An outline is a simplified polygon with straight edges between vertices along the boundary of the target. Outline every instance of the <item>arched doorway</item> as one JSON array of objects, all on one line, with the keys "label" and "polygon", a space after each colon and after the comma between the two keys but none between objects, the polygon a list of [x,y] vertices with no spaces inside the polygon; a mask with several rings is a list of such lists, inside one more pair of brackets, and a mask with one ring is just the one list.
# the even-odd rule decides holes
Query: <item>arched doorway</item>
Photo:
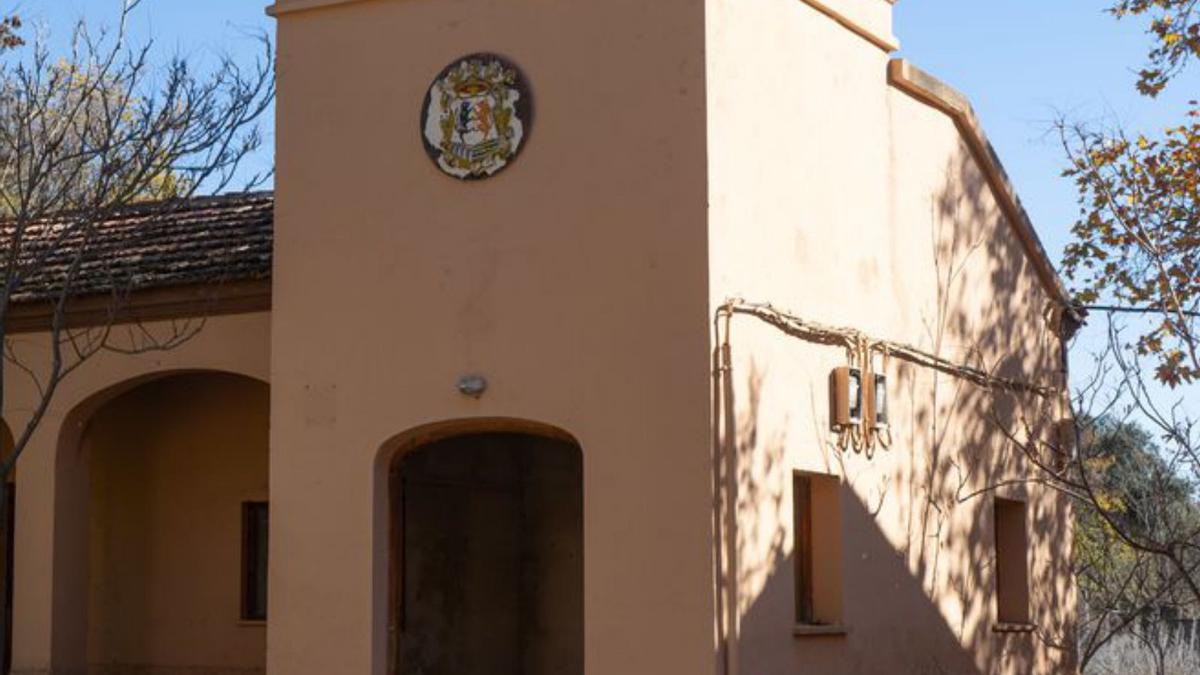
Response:
[{"label": "arched doorway", "polygon": [[389,475],[391,535],[390,672],[396,675],[583,675],[583,538],[582,459],[579,445],[563,438],[508,431],[461,434],[429,441],[393,458]]},{"label": "arched doorway", "polygon": [[259,380],[222,372],[182,372],[118,386],[84,409],[78,439],[60,450],[58,464],[59,503],[60,546],[55,583],[65,600],[61,606],[78,608],[55,625],[59,668],[83,668],[93,675],[120,675],[131,672],[177,673],[216,672],[244,675],[265,671],[266,513],[269,477],[268,468],[269,386]]}]

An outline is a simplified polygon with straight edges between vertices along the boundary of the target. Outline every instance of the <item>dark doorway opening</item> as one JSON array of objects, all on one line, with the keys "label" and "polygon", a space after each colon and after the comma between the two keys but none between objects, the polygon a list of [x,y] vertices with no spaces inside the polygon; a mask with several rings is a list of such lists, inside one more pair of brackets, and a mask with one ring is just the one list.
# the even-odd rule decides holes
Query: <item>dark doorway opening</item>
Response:
[{"label": "dark doorway opening", "polygon": [[434,441],[402,455],[391,466],[391,600],[392,672],[401,675],[583,675],[583,543],[582,462],[579,446],[568,441],[518,433],[477,433]]}]

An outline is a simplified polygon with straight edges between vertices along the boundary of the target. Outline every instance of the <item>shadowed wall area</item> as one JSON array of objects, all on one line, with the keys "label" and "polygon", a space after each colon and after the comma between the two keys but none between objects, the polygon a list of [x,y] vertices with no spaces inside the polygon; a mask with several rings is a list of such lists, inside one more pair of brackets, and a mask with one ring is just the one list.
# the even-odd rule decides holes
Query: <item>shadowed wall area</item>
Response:
[{"label": "shadowed wall area", "polygon": [[63,482],[86,494],[86,529],[73,536],[86,539],[85,582],[74,584],[79,608],[86,608],[86,657],[88,673],[95,675],[154,674],[234,674],[262,672],[265,667],[265,624],[243,620],[241,604],[243,565],[243,503],[266,501],[268,486],[268,385],[242,376],[216,373],[189,373],[158,379],[126,391],[100,406],[87,422],[78,448],[87,478]]},{"label": "shadowed wall area", "polygon": [[[851,363],[846,344],[817,344],[752,318],[736,316],[727,327],[716,323],[719,393],[720,552],[717,572],[726,649],[717,655],[742,673],[901,673],[917,675],[1014,675],[1076,672],[1073,644],[1075,596],[1070,573],[1071,509],[1066,497],[1042,485],[1021,452],[1063,415],[1063,396],[1016,395],[908,361],[877,354],[871,370],[886,375],[891,446],[857,453],[831,429],[829,375]],[[809,322],[852,329],[873,343],[900,343],[989,375],[1061,392],[1065,383],[1056,315],[1063,299],[1039,266],[1040,253],[1021,236],[1019,207],[987,168],[994,159],[971,127],[939,106],[886,82],[890,58],[806,3],[752,0],[736,3],[708,2],[709,124],[710,211],[711,305],[715,311],[730,299],[767,304]],[[840,487],[829,505],[812,496],[813,526],[797,515],[794,483],[797,472]],[[796,133],[784,133],[760,122],[765,109],[786,109]],[[1024,511],[996,532],[997,498]],[[804,86],[763,89],[762,81],[794,81]],[[796,611],[810,594],[814,611]]]},{"label": "shadowed wall area", "polygon": [[[12,660],[12,636],[14,569],[15,483],[15,472],[8,476],[0,476],[0,481],[5,481],[7,489],[0,493],[0,612],[3,612],[0,633],[0,674],[6,674],[10,671]],[[0,459],[7,458],[13,450],[14,442],[11,432],[6,424],[0,420]]]},{"label": "shadowed wall area", "polygon": [[391,477],[393,536],[393,627],[399,637],[393,672],[406,675],[583,675],[583,631],[582,482],[580,450],[574,443],[522,434],[487,433],[457,436],[427,444],[399,457],[393,464]]},{"label": "shadowed wall area", "polygon": [[[803,342],[750,319],[738,318],[731,329],[732,375],[736,390],[725,403],[734,412],[731,453],[738,513],[736,580],[740,613],[738,662],[746,673],[827,672],[978,675],[1075,672],[1073,633],[1074,595],[1070,573],[1071,511],[1067,497],[1043,486],[1010,436],[1044,435],[1057,401],[987,389],[948,375],[894,360],[889,369],[892,444],[871,457],[837,447],[829,430],[827,387],[812,384],[846,361],[845,350]],[[901,277],[925,291],[897,309],[897,320],[870,330],[881,335],[904,334],[927,350],[1016,381],[1061,385],[1060,348],[1042,295],[1016,242],[1008,236],[970,156],[959,151],[930,175],[927,191],[932,219],[926,240],[897,243],[907,256],[888,254],[887,259],[922,260],[928,272]],[[796,469],[839,482],[839,547],[815,553],[816,562],[839,566],[842,598],[833,630],[787,633],[794,619],[795,547],[791,487]],[[1018,588],[1015,600],[1004,599],[999,578],[1007,566]],[[877,326],[883,309],[844,321]],[[1011,518],[996,517],[1015,505],[1023,512]]]}]

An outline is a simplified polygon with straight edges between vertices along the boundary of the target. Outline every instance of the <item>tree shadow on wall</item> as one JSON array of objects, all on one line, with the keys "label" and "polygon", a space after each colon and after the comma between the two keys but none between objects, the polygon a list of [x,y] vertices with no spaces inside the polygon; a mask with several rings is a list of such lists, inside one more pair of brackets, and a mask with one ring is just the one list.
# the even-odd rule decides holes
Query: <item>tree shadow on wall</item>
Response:
[{"label": "tree shadow on wall", "polygon": [[[1032,435],[1046,433],[1045,401],[1034,395],[998,392],[951,375],[893,360],[891,373],[894,444],[871,459],[834,448],[827,438],[819,443],[840,474],[842,616],[847,635],[792,637],[795,607],[787,421],[762,415],[789,387],[771,384],[772,369],[744,353],[731,375],[745,399],[725,402],[737,411],[738,538],[740,606],[739,661],[743,672],[758,674],[809,672],[969,674],[1076,672],[1073,640],[1074,594],[1070,577],[1070,504],[1064,496],[1036,483],[1038,475],[1013,440],[1019,429]],[[937,297],[916,299],[902,309],[904,324],[923,327],[916,347],[1005,378],[1042,385],[1061,385],[1061,363],[1051,302],[1024,249],[994,199],[992,189],[964,143],[945,167],[943,184],[930,195],[930,240]],[[1031,633],[1005,633],[996,612],[996,548],[993,518],[996,495],[1026,503]],[[828,417],[819,404],[827,394],[819,387],[810,392],[811,411],[813,429],[828,430]],[[897,244],[884,255],[904,255]],[[912,336],[885,336],[911,342]]]}]

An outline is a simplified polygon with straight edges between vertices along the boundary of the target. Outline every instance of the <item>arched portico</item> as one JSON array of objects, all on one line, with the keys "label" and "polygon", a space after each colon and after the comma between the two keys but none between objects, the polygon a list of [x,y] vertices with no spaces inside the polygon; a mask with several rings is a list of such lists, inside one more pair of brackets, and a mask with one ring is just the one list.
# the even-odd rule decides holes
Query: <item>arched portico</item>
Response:
[{"label": "arched portico", "polygon": [[164,673],[206,671],[256,674],[265,668],[265,537],[268,472],[269,386],[261,380],[221,371],[189,370],[144,375],[106,388],[76,405],[64,420],[55,463],[53,633],[55,671],[121,674],[133,667]]},{"label": "arched portico", "polygon": [[460,673],[472,675],[513,672],[583,675],[583,517],[581,448],[570,434],[550,426],[514,419],[478,419],[428,425],[400,435],[385,445],[380,464],[386,475],[388,672],[397,675]]}]

